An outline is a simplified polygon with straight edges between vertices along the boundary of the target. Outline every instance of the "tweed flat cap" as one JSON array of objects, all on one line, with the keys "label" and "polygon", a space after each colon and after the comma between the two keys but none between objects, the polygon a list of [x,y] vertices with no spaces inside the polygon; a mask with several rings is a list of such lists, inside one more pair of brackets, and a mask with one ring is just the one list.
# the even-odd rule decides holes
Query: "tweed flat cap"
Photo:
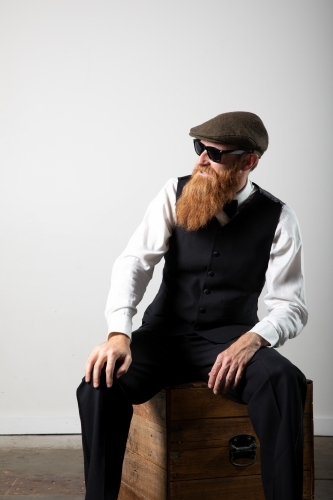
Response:
[{"label": "tweed flat cap", "polygon": [[246,149],[254,150],[258,152],[262,155],[267,149],[269,140],[267,131],[261,119],[256,115],[252,113],[243,111],[235,111],[221,114],[210,120],[190,129],[189,135],[196,138],[218,143],[224,143],[234,145]]}]

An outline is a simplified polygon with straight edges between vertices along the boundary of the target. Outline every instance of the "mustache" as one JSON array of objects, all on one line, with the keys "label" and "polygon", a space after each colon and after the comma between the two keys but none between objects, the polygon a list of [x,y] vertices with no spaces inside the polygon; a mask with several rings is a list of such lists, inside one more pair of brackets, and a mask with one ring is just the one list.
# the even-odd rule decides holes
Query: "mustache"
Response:
[{"label": "mustache", "polygon": [[206,173],[215,178],[215,179],[219,178],[219,174],[211,167],[208,165],[201,165],[199,164],[195,166],[192,173],[192,177],[201,172]]},{"label": "mustache", "polygon": [[221,177],[226,176],[232,172],[233,171],[237,171],[238,169],[238,164],[236,161],[234,164],[227,167],[219,173],[214,169],[210,166],[208,165],[196,164],[192,172],[192,177],[196,174],[202,172],[204,172],[212,176],[216,179],[220,179]]},{"label": "mustache", "polygon": [[203,165],[199,164],[195,166],[194,171],[194,172],[199,171],[211,172],[215,172],[216,173],[214,169],[212,167],[208,165]]}]

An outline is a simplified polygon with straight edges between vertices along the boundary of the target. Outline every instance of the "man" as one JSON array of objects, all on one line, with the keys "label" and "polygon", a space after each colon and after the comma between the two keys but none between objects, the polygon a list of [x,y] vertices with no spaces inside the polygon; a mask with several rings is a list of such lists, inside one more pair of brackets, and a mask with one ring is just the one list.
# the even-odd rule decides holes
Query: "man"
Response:
[{"label": "man", "polygon": [[[108,340],[94,349],[87,362],[85,377],[77,391],[82,424],[87,500],[117,499],[121,477],[122,462],[132,413],[132,404],[144,403],[167,385],[198,380],[206,381],[215,394],[222,392],[235,401],[247,404],[250,417],[261,444],[262,479],[266,500],[302,500],[302,412],[306,388],[304,375],[274,349],[299,333],[307,321],[302,273],[300,232],[294,212],[279,200],[250,181],[248,177],[268,147],[268,134],[260,118],[250,112],[231,112],[222,114],[190,130],[198,160],[192,175],[170,180],[150,205],[143,221],[114,265],[106,312],[109,330]],[[162,284],[154,300],[144,313],[142,326],[131,336],[131,319],[152,275],[154,267],[163,255],[165,259]],[[268,292],[265,301],[269,314],[259,322],[257,315],[257,303],[266,278]]]}]

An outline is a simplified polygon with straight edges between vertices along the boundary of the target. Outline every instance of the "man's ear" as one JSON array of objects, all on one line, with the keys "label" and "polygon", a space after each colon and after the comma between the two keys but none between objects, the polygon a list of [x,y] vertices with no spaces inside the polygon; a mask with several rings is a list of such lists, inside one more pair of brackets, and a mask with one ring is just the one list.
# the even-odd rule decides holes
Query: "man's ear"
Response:
[{"label": "man's ear", "polygon": [[244,171],[251,170],[256,166],[259,160],[259,159],[258,155],[254,153],[249,153],[251,154],[248,154],[242,166],[242,170]]}]

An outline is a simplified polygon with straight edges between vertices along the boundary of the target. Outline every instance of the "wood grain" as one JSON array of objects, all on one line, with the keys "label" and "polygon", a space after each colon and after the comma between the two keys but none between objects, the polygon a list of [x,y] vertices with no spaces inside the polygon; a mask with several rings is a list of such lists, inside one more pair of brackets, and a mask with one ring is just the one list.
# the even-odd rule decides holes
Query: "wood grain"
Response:
[{"label": "wood grain", "polygon": [[161,390],[156,396],[146,403],[141,405],[135,405],[133,408],[134,414],[138,415],[160,425],[166,426],[166,390]]},{"label": "wood grain", "polygon": [[138,499],[141,499],[140,495],[146,500],[166,500],[167,496],[167,471],[164,469],[154,464],[145,458],[127,449],[125,455],[125,460],[123,470],[122,480],[131,490],[138,492]]},{"label": "wood grain", "polygon": [[167,391],[170,393],[169,412],[168,418],[171,420],[190,419],[213,418],[248,416],[247,407],[246,405],[239,404],[229,400],[222,395],[215,395],[208,387],[204,388],[194,388],[174,389]]},{"label": "wood grain", "polygon": [[166,469],[167,467],[167,431],[165,427],[148,420],[138,415],[133,415],[130,432],[127,443],[127,448],[138,455],[144,457],[151,462],[160,467]]},{"label": "wood grain", "polygon": [[[235,478],[223,478],[200,480],[172,482],[170,486],[170,496],[168,500],[220,500],[223,498],[230,500],[265,500],[261,482],[261,475],[254,475],[252,476],[246,476]],[[303,500],[312,500],[310,491],[305,487],[303,496]],[[308,484],[307,479],[304,484]]]},{"label": "wood grain", "polygon": [[179,420],[170,422],[170,444],[171,450],[175,450],[197,448],[229,447],[229,439],[238,434],[252,434],[256,439],[258,445],[259,441],[254,431],[249,417],[231,417],[229,418],[199,419]]}]

